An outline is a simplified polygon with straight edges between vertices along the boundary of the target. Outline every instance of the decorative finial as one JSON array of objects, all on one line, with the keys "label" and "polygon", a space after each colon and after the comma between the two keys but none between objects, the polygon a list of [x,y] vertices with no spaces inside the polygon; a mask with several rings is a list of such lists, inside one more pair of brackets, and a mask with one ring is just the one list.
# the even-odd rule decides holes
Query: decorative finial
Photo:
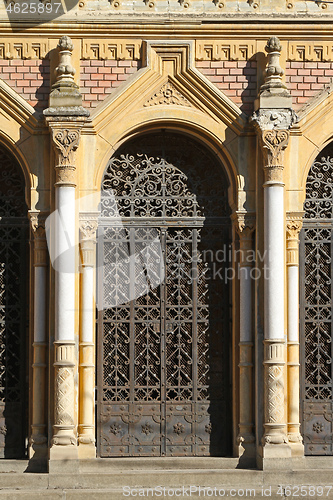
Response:
[{"label": "decorative finial", "polygon": [[281,53],[282,47],[280,41],[277,36],[272,36],[268,41],[265,49],[268,54],[268,63],[265,72],[265,83],[261,87],[260,94],[265,91],[271,91],[274,89],[280,89],[280,92],[286,92],[287,88],[282,81],[282,77],[284,72],[280,65],[279,60]]},{"label": "decorative finial", "polygon": [[74,46],[70,37],[65,35],[60,38],[57,47],[59,54],[59,63],[55,70],[56,80],[52,87],[49,99],[49,108],[43,111],[44,116],[81,116],[85,117],[89,116],[89,112],[82,107],[82,95],[80,94],[78,85],[74,82],[75,69],[72,64],[72,53],[74,49]]},{"label": "decorative finial", "polygon": [[69,36],[64,35],[60,39],[58,44],[59,54],[60,59],[59,64],[55,70],[57,81],[61,80],[62,81],[67,81],[72,84],[74,78],[75,70],[71,63],[72,52],[74,48],[74,46]]}]

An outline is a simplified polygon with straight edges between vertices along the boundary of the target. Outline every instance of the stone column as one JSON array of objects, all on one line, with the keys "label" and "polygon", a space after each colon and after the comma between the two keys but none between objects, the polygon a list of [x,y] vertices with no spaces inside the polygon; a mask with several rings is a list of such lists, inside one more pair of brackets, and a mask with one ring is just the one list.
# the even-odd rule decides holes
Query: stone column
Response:
[{"label": "stone column", "polygon": [[252,234],[255,228],[255,218],[253,214],[237,212],[236,230],[239,234],[240,246],[240,265],[239,269],[240,291],[240,336],[239,351],[240,361],[239,365],[240,385],[239,414],[239,433],[238,437],[239,449],[239,456],[242,457],[242,461],[253,461],[256,455],[254,429],[253,417],[254,413],[253,408],[253,344],[252,321],[252,279],[251,270],[253,265]]},{"label": "stone column", "polygon": [[[268,274],[264,284],[264,308],[265,312],[264,325],[264,350],[265,418],[263,443],[264,447],[264,457],[283,457],[290,456],[290,450],[287,446],[287,434],[286,430],[284,375],[285,359],[284,355],[285,345],[284,333],[285,329],[284,300],[285,281],[284,250],[284,230],[285,224],[283,170],[283,160],[282,153],[288,144],[289,136],[289,130],[267,130],[262,132],[261,138],[264,155],[264,170],[265,174],[264,193],[264,239],[265,257],[264,264],[267,270]],[[277,449],[276,445],[282,445]]]},{"label": "stone column", "polygon": [[304,448],[300,431],[299,388],[299,282],[299,233],[302,227],[303,213],[288,213],[287,218],[287,284],[288,294],[287,311],[288,345],[287,349],[288,369],[287,377],[288,383],[288,438],[293,456],[304,456]]},{"label": "stone column", "polygon": [[43,112],[51,132],[51,139],[54,152],[55,182],[55,209],[51,240],[52,263],[55,270],[55,334],[54,349],[55,353],[54,372],[55,376],[54,391],[54,419],[52,445],[50,451],[50,460],[78,458],[76,415],[76,367],[78,359],[76,344],[77,333],[75,329],[76,320],[75,301],[75,276],[78,259],[76,240],[76,215],[75,191],[77,183],[76,168],[76,151],[79,145],[81,129],[89,114],[82,106],[82,97],[74,80],[75,70],[70,62],[73,46],[70,37],[64,36],[59,40],[59,64],[56,70],[57,77],[50,94],[49,107]]},{"label": "stone column", "polygon": [[291,457],[291,450],[288,444],[285,405],[285,250],[285,210],[284,206],[283,157],[284,151],[287,147],[290,134],[289,129],[296,120],[292,107],[292,97],[282,81],[283,71],[279,64],[281,45],[278,37],[272,37],[267,41],[268,62],[265,73],[265,82],[261,87],[256,105],[257,110],[253,116],[263,157],[264,177],[264,245],[265,255],[264,264],[267,274],[264,281],[264,433],[262,441],[262,467],[277,467],[279,460]]},{"label": "stone column", "polygon": [[32,411],[32,415],[31,434],[29,442],[29,459],[37,460],[47,458],[48,451],[47,436],[47,416],[46,385],[47,381],[46,376],[48,339],[47,332],[47,271],[49,258],[47,248],[45,233],[45,215],[38,212],[29,212],[33,237],[34,292],[34,306],[33,319],[34,323],[33,346],[33,354]]},{"label": "stone column", "polygon": [[95,352],[94,333],[95,329],[94,276],[94,271],[96,258],[95,247],[96,242],[97,220],[97,214],[80,213],[80,244],[81,266],[81,297],[80,306],[81,316],[79,366],[80,389],[79,414],[79,458],[93,458],[96,456],[95,440],[95,426],[94,422],[95,406]]}]

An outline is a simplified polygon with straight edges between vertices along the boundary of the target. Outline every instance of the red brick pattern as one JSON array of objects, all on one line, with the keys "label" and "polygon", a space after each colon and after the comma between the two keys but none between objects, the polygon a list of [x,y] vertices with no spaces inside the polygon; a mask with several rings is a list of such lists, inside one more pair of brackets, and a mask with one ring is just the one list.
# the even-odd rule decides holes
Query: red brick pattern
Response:
[{"label": "red brick pattern", "polygon": [[239,106],[246,114],[251,114],[253,110],[253,102],[257,95],[257,65],[256,61],[197,61],[195,66],[213,83]]},{"label": "red brick pattern", "polygon": [[116,88],[132,74],[138,70],[139,61],[130,61],[126,60],[122,61],[110,60],[101,61],[95,60],[87,60],[85,61],[81,61],[80,82],[80,90],[83,96],[83,105],[88,108],[94,108],[110,94]]},{"label": "red brick pattern", "polygon": [[36,109],[43,109],[47,107],[48,103],[48,98],[50,90],[50,69],[49,60],[43,59],[45,60],[0,60],[0,77],[22,97]]},{"label": "red brick pattern", "polygon": [[286,62],[286,84],[292,95],[295,108],[298,109],[319,91],[325,84],[329,84],[333,77],[333,63],[329,62]]}]

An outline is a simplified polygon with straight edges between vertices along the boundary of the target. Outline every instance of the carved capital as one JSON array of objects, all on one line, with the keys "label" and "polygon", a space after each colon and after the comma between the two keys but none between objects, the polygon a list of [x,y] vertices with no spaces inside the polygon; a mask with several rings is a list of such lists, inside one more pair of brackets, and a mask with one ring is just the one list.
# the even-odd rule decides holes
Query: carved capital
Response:
[{"label": "carved capital", "polygon": [[246,266],[251,267],[253,259],[249,254],[252,250],[252,234],[255,229],[255,215],[252,213],[240,212],[236,212],[234,220],[236,233],[239,235],[240,245],[240,266]]},{"label": "carved capital", "polygon": [[236,212],[235,217],[235,228],[241,240],[242,239],[247,239],[251,238],[252,233],[255,229],[255,223],[256,219],[255,214],[251,213],[243,212]]},{"label": "carved capital", "polygon": [[81,241],[86,240],[91,240],[95,241],[96,239],[96,233],[98,226],[98,220],[97,215],[84,215],[80,214],[80,239]]},{"label": "carved capital", "polygon": [[59,128],[52,128],[52,141],[56,156],[56,185],[61,185],[76,186],[76,177],[75,154],[79,144],[80,138],[80,129],[68,128],[61,129]]},{"label": "carved capital", "polygon": [[283,181],[283,154],[288,144],[290,135],[288,130],[264,130],[261,135],[261,143],[264,160],[265,183],[269,183],[273,182],[282,183]]},{"label": "carved capital", "polygon": [[45,229],[45,223],[46,215],[38,212],[29,212],[31,226],[34,238],[34,266],[47,266],[48,260],[48,254],[46,238]]},{"label": "carved capital", "polygon": [[303,218],[302,215],[291,214],[287,216],[286,226],[287,246],[287,266],[289,265],[297,266],[299,262],[299,234],[301,230],[303,222]]},{"label": "carved capital", "polygon": [[93,267],[95,263],[95,252],[94,252],[96,241],[96,233],[98,226],[97,214],[80,214],[80,243],[81,257],[82,267],[86,266]]}]

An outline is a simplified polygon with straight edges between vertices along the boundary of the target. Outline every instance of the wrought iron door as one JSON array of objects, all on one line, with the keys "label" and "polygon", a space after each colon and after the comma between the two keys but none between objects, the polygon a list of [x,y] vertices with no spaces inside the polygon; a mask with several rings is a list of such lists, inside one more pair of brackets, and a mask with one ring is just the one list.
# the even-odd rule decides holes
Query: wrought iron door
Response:
[{"label": "wrought iron door", "polygon": [[306,199],[304,205],[305,212],[300,247],[300,277],[301,281],[300,292],[301,306],[300,310],[301,322],[301,391],[302,411],[303,417],[302,428],[306,455],[333,455],[333,405],[332,394],[333,386],[332,353],[332,272],[333,190],[333,145],[329,145],[317,157],[310,169],[306,185]]},{"label": "wrought iron door", "polygon": [[[216,267],[216,254],[227,249],[229,240],[229,221],[226,179],[215,159],[204,147],[180,135],[161,133],[128,143],[109,163],[103,182],[98,259],[99,306],[98,333],[98,448],[101,456],[180,456],[225,455],[230,453],[229,331],[229,293],[223,272],[226,265],[225,259]],[[107,194],[111,189],[115,194],[116,204]]]},{"label": "wrought iron door", "polygon": [[25,372],[27,318],[25,301],[27,284],[26,266],[27,250],[27,208],[25,203],[24,182],[19,166],[15,161],[4,149],[0,148],[0,458],[23,458],[25,451],[25,442],[27,426],[27,413],[25,399],[26,371]]}]

